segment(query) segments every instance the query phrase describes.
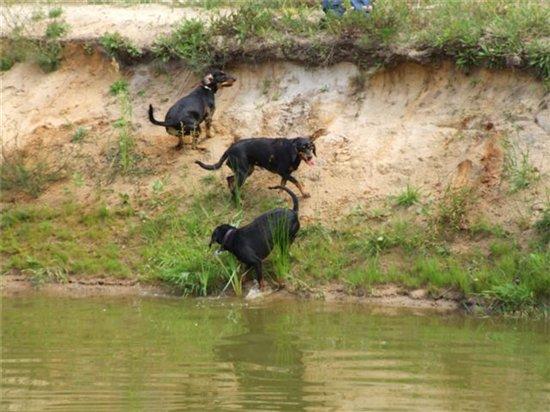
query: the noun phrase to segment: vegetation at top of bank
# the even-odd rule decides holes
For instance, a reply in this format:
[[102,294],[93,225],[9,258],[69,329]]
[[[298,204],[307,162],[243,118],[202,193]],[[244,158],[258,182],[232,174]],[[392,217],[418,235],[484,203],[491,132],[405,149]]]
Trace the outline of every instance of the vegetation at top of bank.
[[[304,61],[314,64],[325,64],[346,60],[365,66],[389,63],[396,54],[406,55],[413,51],[425,52],[429,55],[449,57],[464,69],[482,65],[494,68],[513,66],[533,69],[540,78],[547,79],[550,75],[550,25],[550,7],[543,1],[510,2],[503,0],[444,2],[433,0],[410,1],[394,0],[378,0],[370,16],[348,11],[342,18],[332,15],[323,16],[318,2],[273,2],[270,8],[262,1],[251,0],[240,3],[229,12],[223,10],[213,16],[209,22],[197,20],[184,20],[169,36],[161,36],[155,41],[154,54],[162,59],[181,58],[197,71],[210,64],[221,64],[236,56],[253,60],[276,56]],[[258,53],[263,47],[267,53]]]
[[[61,62],[63,50],[62,38],[69,32],[70,27],[63,19],[59,18],[62,13],[62,8],[53,8],[48,15],[47,24],[43,35],[40,39],[33,38],[29,35],[28,30],[27,23],[17,20],[14,21],[11,27],[6,27],[12,30],[7,39],[3,39],[0,54],[0,71],[8,71],[15,63],[24,61],[29,59],[35,62],[41,67],[44,72],[51,72],[57,70]],[[30,18],[33,22],[45,18],[44,15],[35,14]]]
[[[319,1],[245,0],[238,2],[211,1],[192,4],[208,8],[209,18],[182,20],[169,35],[159,35],[153,42],[151,53],[142,51],[128,39],[118,33],[106,33],[98,40],[107,53],[127,63],[151,55],[160,60],[181,59],[192,69],[199,72],[212,65],[223,65],[231,61],[254,61],[276,58],[294,60],[316,65],[330,64],[341,61],[351,61],[363,67],[389,64],[397,60],[411,59],[428,60],[442,57],[454,60],[458,66],[466,70],[475,66],[485,66],[493,68],[518,67],[530,70],[547,82],[550,77],[550,8],[545,0],[528,0],[520,2],[501,0],[478,1],[474,0],[454,1],[426,0],[413,1],[395,0],[378,0],[372,13],[366,16],[361,13],[348,12],[342,17],[323,14]],[[10,48],[20,48],[15,41]]]

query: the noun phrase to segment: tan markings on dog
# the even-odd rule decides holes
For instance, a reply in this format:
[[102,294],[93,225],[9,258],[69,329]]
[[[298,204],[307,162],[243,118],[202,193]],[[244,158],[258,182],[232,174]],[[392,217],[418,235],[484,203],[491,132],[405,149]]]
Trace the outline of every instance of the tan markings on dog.
[[306,197],[310,197],[310,194],[306,192],[305,191],[302,185],[299,181],[296,181],[296,186],[299,190],[303,197],[308,198]]

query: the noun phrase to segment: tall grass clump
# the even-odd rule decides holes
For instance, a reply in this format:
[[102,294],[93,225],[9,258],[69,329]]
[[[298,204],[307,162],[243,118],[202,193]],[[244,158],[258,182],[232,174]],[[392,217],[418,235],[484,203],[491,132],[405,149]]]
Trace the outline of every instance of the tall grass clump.
[[172,58],[179,58],[186,62],[192,70],[199,72],[203,70],[212,63],[212,36],[204,23],[198,20],[191,19],[183,21],[170,35],[162,35],[157,38],[153,46],[153,51],[156,56],[163,61],[167,61]]
[[47,25],[45,33],[45,37],[39,40],[35,54],[35,60],[44,72],[51,72],[58,69],[61,61],[63,49],[61,38],[67,34],[70,28],[69,25],[62,21],[54,20]]
[[65,164],[58,166],[53,165],[44,159],[39,159],[35,162],[31,162],[25,159],[21,154],[16,152],[10,154],[9,158],[4,155],[0,168],[0,191],[3,193],[13,191],[24,193],[34,198],[38,197],[44,190],[48,184],[62,179],[65,175]]
[[119,59],[130,62],[134,59],[139,58],[142,54],[141,50],[128,38],[117,32],[109,33],[111,32],[106,32],[100,37],[99,42],[109,56],[118,58]]
[[166,205],[159,214],[143,223],[140,229],[140,233],[146,243],[143,253],[147,263],[147,269],[156,278],[173,285],[183,294],[205,295],[221,289],[229,280],[237,289],[240,278],[237,272],[237,263],[228,256],[216,257],[208,246],[211,231],[219,217],[213,210],[211,205],[202,198],[197,197],[184,211],[179,209],[179,199],[168,200]]
[[540,239],[541,244],[544,246],[548,245],[550,242],[550,203],[545,206],[543,211],[542,216],[535,222],[534,227]]
[[458,231],[463,229],[466,227],[467,219],[467,215],[475,200],[475,194],[471,188],[467,187],[459,187],[457,188],[449,186],[445,190],[443,195],[437,205],[437,210],[435,216],[436,223],[443,229],[449,229],[453,231]]
[[280,219],[274,219],[268,223],[272,236],[273,252],[272,250],[271,260],[273,264],[275,274],[278,279],[287,279],[290,274],[291,263],[290,254],[290,246],[292,242],[290,231],[290,223],[286,217],[286,214]]
[[61,9],[52,13],[50,12],[45,31],[42,37],[37,39],[29,34],[28,25],[34,24],[33,16],[26,20],[16,15],[8,7],[5,9],[4,20],[6,27],[6,31],[11,30],[2,43],[2,50],[0,60],[0,67],[2,71],[8,70],[17,62],[21,62],[30,59],[39,65],[43,71],[47,73],[57,70],[61,62],[63,50],[62,39],[69,31],[70,27],[66,22],[61,19],[57,19],[61,14]]
[[398,206],[407,207],[411,206],[414,204],[419,202],[420,197],[420,193],[419,189],[414,187],[410,185],[407,185],[404,191],[396,197],[395,201]]
[[532,163],[528,151],[519,149],[514,145],[508,141],[504,143],[505,147],[504,170],[505,174],[509,181],[509,189],[510,193],[515,193],[529,187],[540,178],[540,174],[537,168]]
[[111,162],[114,166],[116,170],[123,174],[126,174],[133,170],[138,158],[135,148],[135,140],[133,136],[133,128],[131,120],[132,114],[132,107],[129,94],[128,83],[123,78],[113,83],[110,87],[110,93],[118,97],[121,117],[114,123],[114,127],[118,130],[117,147],[114,153],[108,155],[112,157]]

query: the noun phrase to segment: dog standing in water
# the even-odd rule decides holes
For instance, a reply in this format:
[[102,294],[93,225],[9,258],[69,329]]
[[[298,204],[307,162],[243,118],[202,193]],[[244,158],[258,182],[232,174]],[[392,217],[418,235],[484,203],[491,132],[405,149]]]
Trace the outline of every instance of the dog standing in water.
[[184,144],[183,136],[188,135],[192,135],[192,148],[197,149],[197,143],[201,130],[200,125],[204,120],[206,128],[206,139],[211,137],[210,130],[213,116],[215,111],[215,94],[220,87],[231,87],[237,79],[221,70],[213,70],[205,75],[200,84],[190,93],[181,99],[169,109],[163,122],[159,121],[154,118],[154,110],[152,105],[149,105],[149,119],[153,124],[165,127],[168,133],[178,137],[178,143],[174,148],[178,150],[182,149]]
[[[291,196],[293,203],[293,209],[277,208],[260,215],[249,224],[240,228],[225,224],[216,227],[211,236],[210,247],[214,243],[221,245],[221,250],[226,250],[230,252],[241,262],[254,269],[261,290],[264,284],[263,279],[262,262],[270,253],[278,240],[292,244],[300,227],[298,216],[299,205],[296,195],[288,188],[281,186],[274,186],[269,189],[280,189],[285,191]],[[279,239],[282,235],[287,239]]]

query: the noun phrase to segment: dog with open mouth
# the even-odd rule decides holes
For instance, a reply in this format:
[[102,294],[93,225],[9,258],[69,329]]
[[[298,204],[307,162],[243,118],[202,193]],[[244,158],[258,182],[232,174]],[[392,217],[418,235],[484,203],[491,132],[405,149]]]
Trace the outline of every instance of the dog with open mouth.
[[309,197],[303,186],[292,174],[299,166],[302,161],[311,166],[314,165],[314,157],[316,153],[315,140],[326,133],[326,129],[319,129],[309,136],[305,136],[293,138],[250,138],[240,140],[233,144],[226,150],[217,163],[209,165],[199,161],[194,162],[206,170],[217,170],[226,162],[227,166],[233,171],[234,175],[227,177],[228,186],[234,198],[246,180],[252,173],[255,166],[268,170],[281,176],[281,186],[285,186],[288,181],[292,182],[299,190],[304,198]]
[[178,150],[183,148],[184,143],[183,136],[192,135],[192,148],[197,148],[197,142],[201,131],[200,124],[204,121],[206,130],[206,138],[210,138],[211,134],[210,130],[215,109],[215,95],[219,88],[226,87],[231,87],[236,80],[236,78],[221,70],[216,69],[207,73],[197,87],[191,92],[175,103],[168,111],[163,122],[155,119],[153,106],[149,104],[149,111],[148,113],[150,122],[156,125],[165,127],[167,133],[178,137],[178,143],[174,148]]

